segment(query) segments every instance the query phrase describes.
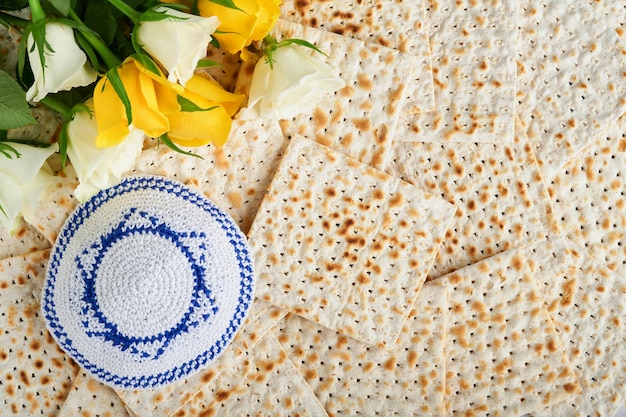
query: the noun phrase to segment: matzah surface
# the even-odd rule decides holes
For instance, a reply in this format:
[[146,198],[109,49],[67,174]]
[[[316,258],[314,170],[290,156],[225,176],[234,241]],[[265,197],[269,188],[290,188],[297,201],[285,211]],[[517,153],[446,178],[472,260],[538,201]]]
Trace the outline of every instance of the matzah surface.
[[128,417],[129,415],[125,408],[123,403],[112,388],[103,384],[99,381],[92,377],[85,371],[81,370],[73,381],[73,385],[69,393],[56,417]]
[[412,416],[445,416],[444,397],[446,316],[448,303],[445,288],[435,283],[426,283],[420,293],[410,319],[406,324],[398,344],[388,349],[375,348],[334,332],[295,315],[289,315],[277,328],[276,332],[283,347],[309,383],[330,416]]
[[257,275],[256,294],[261,299],[366,343],[377,346],[389,346],[394,343],[433,262],[455,210],[448,202],[305,138],[293,138],[257,214],[249,234],[249,241]]
[[70,389],[78,368],[74,363],[59,347],[46,329],[44,321],[40,316],[39,297],[49,255],[49,250],[31,253],[27,255],[0,260],[0,330],[0,379],[2,383],[0,391],[0,412],[14,415],[54,415],[58,412]]
[[405,112],[414,113],[434,110],[434,96],[430,50],[428,35],[428,22],[426,17],[424,0],[416,0],[406,3],[390,0],[341,0],[335,1],[313,0],[288,0],[281,3],[281,15],[284,19],[304,25],[325,30],[399,50],[413,56],[414,64],[413,80],[407,80]]
[[254,350],[248,353],[245,360],[226,370],[218,378],[208,385],[182,409],[175,416],[180,417],[190,417],[203,415],[252,416],[279,416],[286,417],[297,416],[327,417],[327,414],[309,386],[282,349],[275,336],[270,332],[263,337]]
[[[33,227],[22,220],[17,230],[12,235],[2,226],[0,226],[0,259],[21,255],[40,250],[46,249],[50,247],[50,242],[38,232]],[[4,214],[0,213],[0,217]]]
[[428,278],[433,279],[490,256],[524,244],[544,239],[551,229],[550,201],[530,146],[518,143],[504,144],[469,143],[434,143],[396,142],[387,172],[401,179],[442,197],[457,206],[456,215],[447,233]]
[[[281,120],[281,126],[286,136],[300,135],[319,142],[366,164],[382,169],[386,163],[397,122],[405,98],[404,94],[407,83],[413,70],[411,57],[396,50],[350,38],[318,29],[311,28],[283,20],[279,20],[272,33],[278,40],[292,38],[303,39],[314,44],[325,53],[327,57],[307,48],[308,53],[319,55],[345,82],[345,87],[335,93],[315,108],[312,114],[302,114],[288,120]],[[245,85],[249,83],[251,72],[242,68],[240,82]]]
[[519,250],[511,250],[454,272],[439,279],[448,286],[450,303],[448,321],[448,333],[446,347],[446,404],[448,415],[457,416],[479,415],[500,416],[518,416],[566,399],[579,392],[579,385],[544,303],[523,253]]
[[520,2],[518,44],[517,110],[529,139],[538,143],[537,157],[541,164],[545,178],[549,180],[556,174],[557,170],[589,144],[626,110],[626,91],[623,80],[626,73],[626,49],[623,37],[619,37],[611,20],[607,21],[603,7],[594,8],[585,1],[570,0],[558,1],[538,1],[524,0]]
[[426,16],[430,23],[429,30],[436,107],[434,112],[414,114],[403,114],[399,120],[395,140],[429,142],[509,142],[513,140],[515,107],[516,53],[517,2],[513,0],[502,0],[491,2],[439,0],[426,2]]
[[116,392],[131,412],[139,416],[162,415],[169,416],[175,413],[181,408],[208,384],[220,376],[222,372],[236,366],[240,366],[264,335],[284,317],[286,313],[266,303],[255,300],[243,325],[229,346],[206,368],[187,378],[161,388],[149,390],[116,390]]
[[626,343],[624,331],[626,324],[626,307],[624,303],[624,294],[626,290],[626,277],[614,273],[591,258],[584,248],[580,248],[565,239],[553,239],[532,246],[526,251],[529,263],[538,281],[541,294],[546,303],[563,345],[566,349],[571,363],[581,382],[583,394],[546,409],[539,409],[531,414],[536,417],[613,417],[623,403],[626,392],[626,371],[624,367],[626,353],[623,348]]
[[626,199],[625,195],[626,163],[626,116],[613,123],[608,131],[594,141],[593,145],[562,168],[548,186],[552,198],[555,217],[565,235],[577,245],[585,247],[593,257],[606,264],[613,270],[622,274],[626,273]]
[[193,152],[204,159],[199,159],[178,153],[164,146],[155,147],[142,152],[137,161],[131,174],[147,174],[164,176],[175,179],[197,189],[210,199],[219,207],[230,214],[243,231],[247,232],[262,198],[268,187],[275,169],[287,143],[277,122],[260,119],[244,120],[237,120],[233,122],[228,141],[221,148],[210,143],[204,147],[194,148]]

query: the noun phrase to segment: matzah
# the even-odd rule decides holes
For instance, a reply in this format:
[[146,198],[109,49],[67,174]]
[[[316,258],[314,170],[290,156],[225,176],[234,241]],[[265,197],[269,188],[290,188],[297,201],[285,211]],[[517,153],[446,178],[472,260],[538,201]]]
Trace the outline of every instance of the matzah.
[[626,308],[624,304],[624,293],[626,289],[626,277],[616,274],[592,259],[584,250],[563,239],[554,239],[530,246],[526,251],[534,276],[538,278],[540,292],[547,305],[563,345],[566,349],[571,363],[581,382],[583,394],[547,409],[537,409],[531,414],[536,417],[573,417],[602,416],[613,417],[623,402],[626,395],[626,371],[623,366],[626,359],[624,328],[626,324]]
[[427,278],[432,279],[493,255],[521,245],[546,238],[552,226],[550,201],[530,146],[519,143],[503,144],[469,143],[438,143],[396,142],[387,172],[408,182],[446,199],[457,207],[456,215],[444,239],[442,248]]
[[579,393],[579,385],[544,303],[522,251],[511,250],[454,272],[437,280],[448,286],[450,301],[446,350],[446,405],[448,415],[466,416],[471,415],[518,416],[569,398]]
[[202,415],[255,416],[305,416],[327,417],[327,414],[309,386],[282,349],[274,335],[270,332],[256,345],[255,349],[246,355],[246,359],[222,373],[219,378],[208,385],[176,414],[177,417],[190,417]]
[[288,0],[281,3],[281,15],[284,19],[307,26],[322,29],[346,36],[392,48],[411,55],[414,62],[413,80],[407,80],[405,112],[416,113],[435,110],[434,95],[428,31],[428,22],[426,18],[424,0],[413,1],[409,4],[390,0],[341,0],[337,1],[311,0]]
[[0,330],[0,378],[2,382],[0,393],[0,411],[15,415],[53,415],[57,413],[69,391],[78,368],[57,345],[47,330],[39,312],[39,300],[40,290],[45,274],[45,268],[49,254],[48,250],[0,260]]
[[434,283],[427,283],[421,290],[410,318],[404,328],[397,345],[384,349],[372,347],[319,326],[312,322],[290,314],[276,331],[281,344],[309,383],[330,416],[376,416],[387,415],[408,416],[412,415],[427,416],[444,416],[445,343],[447,303],[446,288]]
[[0,259],[21,255],[40,250],[46,249],[50,247],[50,243],[39,233],[32,226],[21,220],[20,224],[15,232],[11,235],[4,227],[0,226]]
[[194,158],[176,152],[164,146],[156,147],[145,151],[139,156],[132,173],[159,175],[174,178],[197,189],[210,199],[218,206],[230,214],[243,231],[247,232],[262,198],[268,187],[279,160],[283,153],[287,143],[277,122],[260,119],[245,120],[234,120],[228,141],[221,147],[210,144],[204,147],[194,149],[193,152],[204,159]]
[[72,417],[76,416],[85,417],[128,417],[129,415],[125,408],[123,403],[112,388],[103,384],[91,376],[82,369],[74,380],[73,385],[67,397],[57,415],[57,417]]
[[375,346],[391,346],[395,341],[432,264],[455,210],[453,206],[446,201],[312,141],[302,138],[293,138],[257,214],[249,234],[249,241],[257,276],[257,297],[346,335]]
[[[349,38],[322,30],[310,28],[283,20],[279,20],[272,33],[278,40],[292,38],[303,39],[313,44],[325,53],[326,57],[310,49],[305,49],[311,54],[316,54],[335,70],[340,78],[345,81],[345,86],[316,107],[312,114],[302,114],[288,120],[281,120],[281,126],[285,135],[289,137],[300,135],[319,142],[364,163],[380,169],[385,165],[399,115],[402,109],[406,84],[413,69],[411,59],[406,55],[396,50]],[[251,67],[244,66],[240,73],[237,92],[245,91],[244,86],[249,85],[252,74]]]
[[606,17],[601,7],[594,8],[585,1],[570,0],[564,1],[539,1],[524,0],[520,2],[518,46],[517,110],[530,140],[538,142],[539,147],[537,157],[541,164],[545,179],[550,180],[561,166],[587,146],[626,110],[626,92],[623,81],[626,68],[626,42],[616,34],[616,28],[606,23]]
[[626,273],[626,203],[624,179],[626,175],[626,115],[611,125],[610,129],[595,141],[592,147],[587,150],[563,167],[548,185],[555,216],[564,234],[577,245],[585,247],[591,255],[621,274]]
[[286,313],[266,303],[255,301],[251,308],[245,323],[228,347],[224,352],[206,368],[188,378],[158,389],[148,390],[117,390],[116,392],[131,412],[139,416],[150,415],[163,415],[168,416],[173,415],[208,384],[220,376],[222,372],[235,366],[240,366],[257,344],[268,331],[283,318]]
[[[517,26],[517,1],[507,0],[491,3],[466,0],[462,1],[428,1],[426,8],[428,20],[436,104],[435,112],[415,114],[404,114],[400,117],[396,133],[396,140],[428,142],[512,142],[514,130],[516,67],[515,63],[516,39],[513,35]],[[407,2],[404,7],[411,7]]]

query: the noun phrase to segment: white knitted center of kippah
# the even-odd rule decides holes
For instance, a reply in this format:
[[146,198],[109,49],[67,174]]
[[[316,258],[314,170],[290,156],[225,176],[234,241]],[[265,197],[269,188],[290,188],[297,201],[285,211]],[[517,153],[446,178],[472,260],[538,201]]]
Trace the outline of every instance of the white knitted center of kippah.
[[129,336],[144,337],[163,332],[176,325],[186,312],[191,301],[194,283],[194,275],[188,260],[175,244],[163,237],[153,234],[133,234],[113,244],[104,255],[98,270],[98,280],[96,286],[96,293],[101,312],[112,322],[116,324],[120,332]]

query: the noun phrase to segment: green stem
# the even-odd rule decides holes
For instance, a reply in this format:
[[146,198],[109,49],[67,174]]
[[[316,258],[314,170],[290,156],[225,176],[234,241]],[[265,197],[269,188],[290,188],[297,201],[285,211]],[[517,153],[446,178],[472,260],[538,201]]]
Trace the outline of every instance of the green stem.
[[137,11],[131,7],[122,0],[108,0],[109,3],[115,7],[130,19],[134,24],[138,24],[141,13]]
[[31,20],[34,22],[45,20],[46,16],[46,14],[41,5],[40,1],[38,0],[29,0],[29,5],[31,12]]
[[0,24],[8,28],[10,27],[22,29],[26,28],[29,22],[29,21],[0,11]]
[[[109,69],[116,67],[120,65],[122,61],[111,51],[100,37],[94,33],[86,30],[81,32],[84,37],[89,43],[98,53],[102,58],[108,70]],[[70,9],[69,14],[70,18],[76,22],[85,25],[81,20],[76,14],[73,9]]]
[[48,95],[39,101],[49,107],[63,116],[66,120],[70,120],[72,117],[72,111],[67,105],[60,101]]

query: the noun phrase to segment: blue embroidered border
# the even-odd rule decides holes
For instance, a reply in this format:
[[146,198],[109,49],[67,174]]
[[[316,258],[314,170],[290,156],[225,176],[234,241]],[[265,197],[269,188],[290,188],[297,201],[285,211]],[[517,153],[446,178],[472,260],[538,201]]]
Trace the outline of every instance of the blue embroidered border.
[[[49,329],[57,341],[66,352],[83,367],[104,382],[122,389],[147,389],[168,384],[188,375],[205,366],[216,358],[231,341],[242,324],[253,301],[254,283],[253,264],[249,254],[245,237],[231,218],[203,196],[174,181],[161,177],[140,176],[127,178],[114,187],[101,191],[84,204],[78,207],[63,226],[51,255],[42,300],[42,310]],[[53,295],[57,272],[64,250],[71,241],[75,233],[89,216],[104,203],[118,196],[141,189],[151,189],[175,195],[205,210],[219,223],[229,240],[238,259],[241,280],[237,308],[224,334],[202,354],[177,367],[162,373],[130,378],[113,374],[89,362],[73,345],[72,341],[64,330],[55,312]]]

